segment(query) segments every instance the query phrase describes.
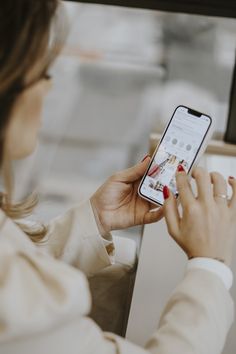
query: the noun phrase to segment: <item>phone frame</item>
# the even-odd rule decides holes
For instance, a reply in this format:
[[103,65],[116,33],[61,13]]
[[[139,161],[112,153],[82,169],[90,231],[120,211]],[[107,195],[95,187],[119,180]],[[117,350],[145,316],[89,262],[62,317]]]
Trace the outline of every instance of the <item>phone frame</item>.
[[141,191],[142,186],[144,181],[151,166],[159,148],[164,138],[173,119],[176,113],[179,108],[184,108],[188,110],[188,112],[191,111],[193,116],[199,117],[204,116],[208,117],[210,119],[210,123],[208,128],[195,155],[190,167],[187,172],[188,176],[191,172],[197,159],[202,151],[203,146],[212,126],[212,118],[208,115],[204,113],[199,112],[191,108],[184,105],[179,105],[174,111],[171,118],[167,124],[163,134],[154,152],[150,162],[146,171],[141,181],[138,189],[138,193],[140,197],[154,204],[159,206],[163,206],[163,204],[159,203],[155,200],[142,194]]

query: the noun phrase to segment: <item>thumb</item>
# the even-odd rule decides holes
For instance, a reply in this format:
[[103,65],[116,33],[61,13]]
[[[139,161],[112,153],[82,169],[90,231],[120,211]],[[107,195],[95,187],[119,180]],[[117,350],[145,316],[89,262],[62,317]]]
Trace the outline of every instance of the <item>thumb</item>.
[[147,169],[150,162],[151,158],[150,156],[147,156],[143,161],[132,167],[117,173],[114,178],[118,181],[122,182],[126,182],[131,183],[140,180],[143,176]]

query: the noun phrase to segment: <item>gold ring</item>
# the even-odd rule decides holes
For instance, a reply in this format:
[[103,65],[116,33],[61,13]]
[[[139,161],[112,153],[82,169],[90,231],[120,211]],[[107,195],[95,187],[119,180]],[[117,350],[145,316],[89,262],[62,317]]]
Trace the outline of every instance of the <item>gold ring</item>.
[[221,198],[227,200],[229,199],[227,195],[223,194],[217,194],[213,196],[216,198],[218,198],[216,197]]

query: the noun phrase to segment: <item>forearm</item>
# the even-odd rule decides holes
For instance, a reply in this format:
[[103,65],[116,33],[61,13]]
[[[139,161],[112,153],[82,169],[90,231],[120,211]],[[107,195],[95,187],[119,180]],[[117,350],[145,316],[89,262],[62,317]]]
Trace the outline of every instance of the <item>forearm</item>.
[[106,239],[100,235],[89,200],[68,211],[66,214],[53,220],[49,225],[47,235],[44,243],[38,247],[49,253],[54,257],[72,265],[83,271],[89,276],[94,274],[100,270],[112,264],[112,257],[114,253],[114,247],[112,237],[109,233]]

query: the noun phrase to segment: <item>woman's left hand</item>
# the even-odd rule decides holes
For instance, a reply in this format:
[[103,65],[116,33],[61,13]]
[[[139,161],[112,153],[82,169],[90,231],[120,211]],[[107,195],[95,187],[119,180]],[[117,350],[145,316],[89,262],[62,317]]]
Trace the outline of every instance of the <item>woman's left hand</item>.
[[[123,229],[134,226],[152,223],[160,220],[163,216],[163,209],[159,207],[158,211],[153,204],[145,200],[138,195],[138,188],[141,180],[150,162],[150,157],[148,156],[140,163],[133,167],[115,174],[106,181],[90,199],[94,214],[101,234],[103,235],[113,230]],[[155,208],[155,212],[151,210]]]

